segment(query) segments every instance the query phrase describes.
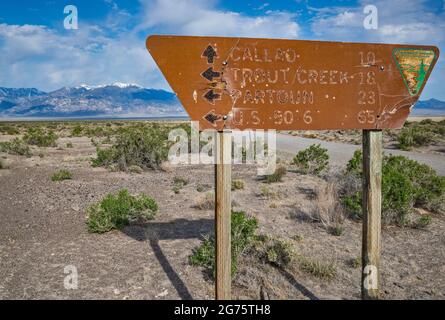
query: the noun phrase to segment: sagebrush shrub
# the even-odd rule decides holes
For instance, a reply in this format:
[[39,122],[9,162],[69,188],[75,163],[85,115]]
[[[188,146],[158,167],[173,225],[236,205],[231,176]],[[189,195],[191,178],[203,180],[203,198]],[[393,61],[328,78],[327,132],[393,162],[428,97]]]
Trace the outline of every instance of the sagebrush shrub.
[[168,128],[155,124],[147,126],[139,125],[121,129],[112,146],[107,149],[97,149],[97,157],[92,160],[93,166],[108,166],[112,164],[116,164],[119,170],[126,171],[130,165],[136,165],[144,169],[158,169],[163,161],[167,160],[170,143],[168,140]]
[[[428,166],[402,156],[389,155],[383,157],[382,172],[382,218],[384,223],[389,224],[393,223],[405,226],[408,222],[408,217],[414,207],[423,208],[434,212],[441,213],[445,212],[445,177],[438,176],[434,169]],[[361,216],[362,192],[360,184],[356,184],[353,188],[348,182],[348,186],[342,188],[342,201],[347,211],[357,216]],[[343,178],[342,182],[344,185],[347,177],[355,177],[360,180],[362,176],[362,156],[361,151],[356,151],[347,166],[347,171]]]
[[235,180],[233,180],[232,183],[231,190],[240,190],[244,189],[245,185],[245,182],[243,180],[237,179]]
[[10,141],[0,142],[0,152],[5,152],[9,154],[16,155],[23,155],[29,157],[32,155],[30,147],[21,139],[19,138],[15,138]]
[[100,202],[92,205],[87,209],[87,226],[89,231],[95,233],[103,233],[115,229],[120,229],[132,221],[144,221],[153,219],[157,213],[158,205],[154,199],[144,194],[140,194],[136,196],[131,195],[126,189],[121,189],[117,195],[109,194]]
[[[232,275],[235,275],[237,268],[237,264],[238,258],[253,242],[258,225],[256,218],[250,218],[246,216],[245,212],[239,211],[232,211],[231,216],[231,269]],[[215,240],[214,236],[206,236],[199,247],[195,248],[189,259],[190,264],[203,267],[215,277]]]
[[327,170],[329,162],[329,156],[326,149],[321,147],[320,144],[314,144],[309,147],[303,150],[299,151],[293,159],[292,164],[296,165],[299,171],[304,174],[311,174],[318,175]]
[[79,124],[75,125],[71,132],[71,136],[76,137],[78,137],[82,135],[83,131],[83,126]]
[[403,129],[397,134],[397,139],[399,149],[409,150],[413,147],[418,147],[428,145],[435,141],[444,140],[445,136],[445,121],[434,121],[430,119],[425,119],[419,122],[406,122]]
[[31,145],[35,145],[39,147],[55,147],[56,145],[56,141],[58,138],[56,134],[52,131],[50,130],[46,131],[39,127],[35,128],[36,127],[32,127],[27,130],[27,131],[23,138],[23,139],[27,144]]
[[429,144],[433,141],[434,137],[434,133],[423,128],[415,127],[410,128],[403,128],[397,138],[398,143],[398,147],[403,150],[409,150],[413,147],[425,146]]
[[8,135],[15,135],[19,134],[19,130],[15,127],[10,125],[0,125],[0,132],[5,133]]
[[296,255],[294,251],[292,243],[282,239],[274,236],[260,235],[255,243],[255,250],[260,259],[266,262],[279,267],[283,268],[289,265],[295,257]]
[[185,178],[181,177],[175,176],[173,180],[173,185],[172,190],[177,194],[179,193],[181,189],[189,183],[189,180]]

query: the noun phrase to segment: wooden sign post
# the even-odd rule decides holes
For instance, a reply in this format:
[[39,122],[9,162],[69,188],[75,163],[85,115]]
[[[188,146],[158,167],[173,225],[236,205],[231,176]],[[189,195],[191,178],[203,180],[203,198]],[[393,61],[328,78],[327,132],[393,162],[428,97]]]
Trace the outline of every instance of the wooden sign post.
[[215,294],[217,300],[229,300],[231,297],[231,160],[232,138],[231,132],[224,131],[216,133],[216,149],[215,176],[215,236],[216,242],[215,246],[216,252],[216,273]]
[[379,271],[380,249],[381,217],[381,209],[382,197],[381,193],[382,173],[382,130],[363,130],[363,195],[362,206],[363,216],[362,265],[362,299],[377,299],[379,295]]
[[193,121],[198,121],[200,130],[213,129],[218,132],[216,156],[218,160],[227,159],[215,164],[216,190],[215,228],[216,236],[216,299],[230,299],[231,244],[230,237],[231,204],[230,199],[231,184],[230,179],[231,137],[225,130],[243,129],[308,130],[338,130],[363,129],[363,243],[362,298],[367,299],[378,298],[381,209],[382,154],[382,129],[401,128],[419,97],[439,56],[439,49],[433,46],[390,44],[355,43],[220,37],[150,36],[147,40],[147,48]]

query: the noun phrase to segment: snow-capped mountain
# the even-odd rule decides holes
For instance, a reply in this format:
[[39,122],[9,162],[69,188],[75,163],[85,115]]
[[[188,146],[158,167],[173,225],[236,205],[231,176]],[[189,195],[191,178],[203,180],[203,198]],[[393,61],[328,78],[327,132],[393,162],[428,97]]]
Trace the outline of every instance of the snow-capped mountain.
[[0,88],[0,116],[15,117],[69,117],[92,116],[160,116],[185,115],[185,111],[180,104],[175,94],[162,90],[144,88],[136,84],[115,83],[110,85],[90,86],[84,84],[74,87],[66,87],[47,93],[38,90],[34,88]]
[[[175,94],[168,91],[144,88],[136,84],[118,83],[95,86],[83,84],[73,87],[66,87],[47,93],[34,88],[0,88],[0,117],[108,117],[131,116],[137,117],[152,116],[187,116]],[[422,114],[441,115],[445,114],[445,102],[434,99],[419,101],[413,109],[413,115]]]

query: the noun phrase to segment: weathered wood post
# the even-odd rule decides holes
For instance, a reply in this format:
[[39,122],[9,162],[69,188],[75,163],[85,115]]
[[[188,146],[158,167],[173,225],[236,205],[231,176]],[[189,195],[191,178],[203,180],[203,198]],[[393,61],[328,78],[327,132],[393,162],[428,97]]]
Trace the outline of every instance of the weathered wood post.
[[378,299],[379,295],[379,271],[380,249],[381,223],[381,212],[382,196],[381,192],[382,174],[382,130],[363,130],[363,202],[362,206],[363,214],[362,264],[362,282],[361,287],[362,299]]
[[215,217],[216,261],[216,273],[215,294],[216,300],[227,300],[231,299],[231,165],[232,137],[231,132],[226,131],[216,132],[216,149],[215,178]]

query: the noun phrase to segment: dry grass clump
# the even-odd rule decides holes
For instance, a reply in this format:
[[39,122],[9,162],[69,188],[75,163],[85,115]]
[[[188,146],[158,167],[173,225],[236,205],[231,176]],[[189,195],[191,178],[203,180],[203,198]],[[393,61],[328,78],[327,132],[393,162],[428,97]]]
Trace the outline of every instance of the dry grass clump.
[[215,194],[212,192],[208,192],[203,196],[199,196],[195,201],[194,207],[201,210],[210,210],[215,208]]
[[314,221],[322,223],[326,230],[334,235],[341,235],[343,231],[343,227],[342,226],[345,219],[345,215],[343,207],[339,201],[339,192],[337,183],[334,181],[329,181],[315,190],[315,199],[311,202],[311,206],[309,213],[310,218]]

